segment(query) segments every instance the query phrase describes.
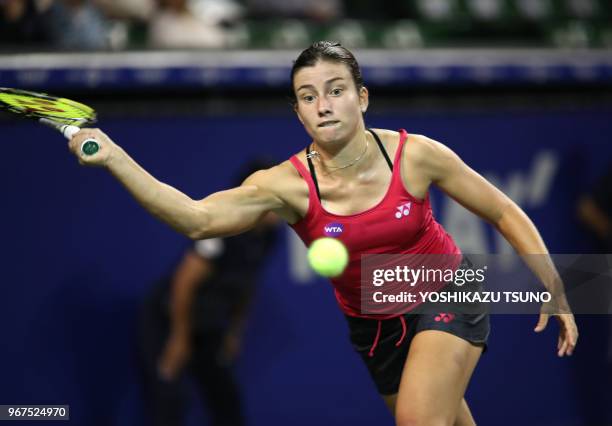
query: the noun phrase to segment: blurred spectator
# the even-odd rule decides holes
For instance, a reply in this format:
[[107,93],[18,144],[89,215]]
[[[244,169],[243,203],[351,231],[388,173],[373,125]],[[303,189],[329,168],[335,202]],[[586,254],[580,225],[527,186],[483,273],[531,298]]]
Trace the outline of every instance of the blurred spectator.
[[453,19],[456,15],[458,10],[458,4],[456,0],[418,0],[416,3],[419,13],[424,19],[435,22],[446,21]]
[[73,50],[94,50],[105,49],[109,47],[108,32],[108,24],[99,9],[88,0],[56,0],[53,5],[50,11],[50,20],[52,37],[56,46],[64,49]]
[[39,46],[49,42],[49,35],[45,25],[46,21],[46,16],[51,5],[50,1],[18,0],[0,0],[0,42],[4,46],[18,46],[22,48],[25,46]]
[[379,0],[374,3],[368,0],[344,0],[344,9],[346,17],[354,19],[375,20],[383,20],[394,21],[400,19],[410,19],[415,17],[413,2],[390,0]]
[[599,180],[592,190],[580,200],[578,208],[579,217],[584,225],[596,236],[599,242],[602,253],[612,253],[612,166],[610,166],[605,174]]
[[188,6],[193,13],[206,23],[213,25],[231,25],[240,21],[244,16],[244,7],[232,0],[189,0]]
[[541,21],[547,19],[551,19],[553,15],[553,5],[550,0],[518,0],[516,6],[517,10],[521,16],[531,20],[537,21]]
[[222,26],[217,23],[205,21],[195,14],[190,8],[186,0],[159,0],[159,9],[152,17],[149,30],[149,46],[156,48],[216,48],[223,47],[226,42],[226,35]]
[[244,0],[250,16],[257,18],[303,18],[315,20],[321,22],[329,21],[343,17],[343,5],[341,0]]
[[[141,346],[145,387],[146,411],[155,426],[180,426],[184,424],[189,398],[185,381],[187,372],[195,380],[198,390],[215,426],[239,426],[244,424],[241,398],[230,368],[233,361],[239,353],[248,310],[258,276],[276,241],[278,219],[271,213],[249,232],[230,238],[217,238],[198,241],[185,254],[172,275],[158,284],[145,301],[141,325]],[[267,163],[254,162],[247,168],[244,178],[256,170],[267,167]]]
[[143,22],[150,19],[155,9],[156,5],[154,0],[94,0],[94,3],[104,14],[108,18]]
[[593,18],[598,14],[599,10],[599,2],[596,0],[565,0],[566,6],[569,11],[571,16],[578,18]]
[[[503,13],[504,3],[502,0],[467,0],[466,5],[471,15],[477,17],[477,19],[484,21],[493,21],[501,19],[502,13]],[[531,0],[536,1],[538,0]]]

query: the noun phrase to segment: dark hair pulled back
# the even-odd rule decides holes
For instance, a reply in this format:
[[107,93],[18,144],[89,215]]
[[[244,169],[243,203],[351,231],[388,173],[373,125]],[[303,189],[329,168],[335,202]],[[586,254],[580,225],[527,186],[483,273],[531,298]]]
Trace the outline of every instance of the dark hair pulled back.
[[[348,68],[352,76],[357,89],[359,89],[364,86],[361,70],[357,61],[353,54],[339,43],[332,41],[319,41],[314,43],[302,52],[294,62],[291,71],[291,82],[293,86],[294,76],[300,69],[313,66],[320,61],[325,61],[345,64]],[[291,103],[295,106],[297,102],[296,96],[292,88],[290,95]]]

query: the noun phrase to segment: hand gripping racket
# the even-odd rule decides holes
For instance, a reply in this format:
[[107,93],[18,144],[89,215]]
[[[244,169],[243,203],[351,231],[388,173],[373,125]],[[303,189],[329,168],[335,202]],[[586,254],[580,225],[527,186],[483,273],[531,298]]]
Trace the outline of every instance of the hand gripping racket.
[[[85,105],[68,99],[51,96],[46,94],[8,88],[0,88],[0,108],[27,117],[34,119],[61,132],[69,140],[80,130],[80,126],[91,124],[96,121],[96,114],[93,109]],[[92,155],[99,151],[99,143],[94,139],[87,139],[81,145],[81,152],[86,155]]]

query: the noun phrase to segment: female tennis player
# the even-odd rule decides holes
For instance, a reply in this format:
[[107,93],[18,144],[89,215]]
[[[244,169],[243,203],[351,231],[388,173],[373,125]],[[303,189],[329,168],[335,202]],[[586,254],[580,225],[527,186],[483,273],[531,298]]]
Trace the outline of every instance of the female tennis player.
[[[378,390],[394,415],[398,425],[475,425],[464,396],[467,385],[486,344],[489,329],[487,313],[468,316],[459,314],[443,321],[428,314],[397,315],[391,318],[363,315],[360,310],[358,270],[360,255],[366,253],[460,253],[453,240],[433,218],[428,196],[429,186],[434,185],[483,219],[493,224],[519,254],[548,254],[547,249],[535,226],[518,206],[468,166],[446,146],[424,136],[408,134],[403,130],[366,129],[363,115],[368,107],[368,91],[363,83],[359,67],[352,53],[337,43],[316,42],[300,54],[291,71],[295,112],[313,141],[307,148],[277,166],[254,173],[239,187],[215,193],[201,200],[193,200],[174,188],[158,181],[144,170],[104,133],[97,129],[82,129],[68,144],[82,164],[106,167],[148,211],[180,232],[194,239],[219,237],[248,231],[271,210],[289,223],[307,244],[324,234],[324,224],[342,223],[344,231],[339,237],[348,247],[351,260],[343,275],[332,280],[339,305],[347,317],[352,344],[365,361]],[[564,306],[563,314],[554,314],[560,325],[558,356],[571,355],[578,337],[576,324],[569,308]],[[541,262],[531,268],[549,290],[560,281],[552,262]],[[87,137],[99,141],[101,148],[97,155],[85,156],[78,148]],[[542,311],[534,331],[543,331],[550,316]],[[397,219],[397,210],[409,203],[409,220]]]

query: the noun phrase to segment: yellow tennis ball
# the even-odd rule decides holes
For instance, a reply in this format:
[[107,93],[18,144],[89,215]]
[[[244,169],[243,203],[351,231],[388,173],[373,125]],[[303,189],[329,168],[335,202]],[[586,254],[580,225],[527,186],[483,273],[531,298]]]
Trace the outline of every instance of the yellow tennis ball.
[[325,237],[315,240],[309,247],[307,256],[310,265],[314,271],[323,276],[328,277],[335,277],[341,275],[348,263],[349,258],[348,251],[342,242],[334,238]]

